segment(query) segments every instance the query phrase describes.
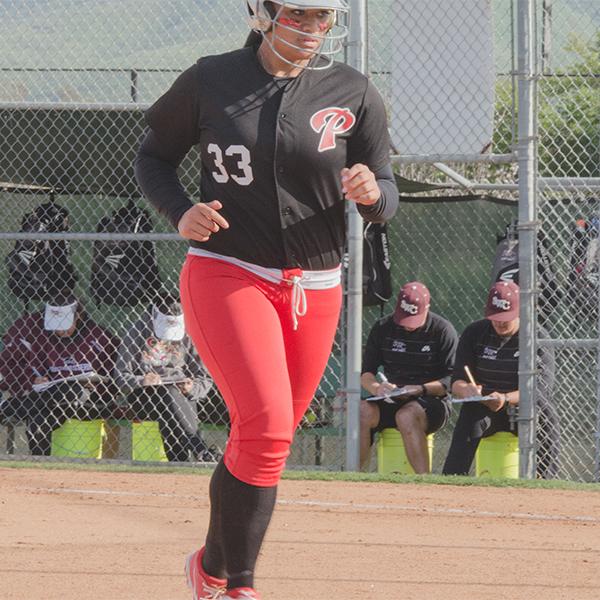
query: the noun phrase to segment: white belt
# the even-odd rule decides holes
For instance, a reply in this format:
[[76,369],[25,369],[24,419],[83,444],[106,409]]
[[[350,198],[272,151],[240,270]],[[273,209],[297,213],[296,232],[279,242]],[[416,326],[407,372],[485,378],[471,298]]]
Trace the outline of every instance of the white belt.
[[292,291],[291,304],[294,329],[298,328],[298,317],[304,316],[307,311],[307,303],[305,289],[314,290],[331,289],[341,284],[341,267],[339,266],[334,269],[317,271],[303,270],[300,275],[286,276],[283,270],[265,267],[251,263],[232,257],[193,247],[189,247],[188,253],[197,256],[211,258],[232,264],[248,271],[272,283],[292,285]]

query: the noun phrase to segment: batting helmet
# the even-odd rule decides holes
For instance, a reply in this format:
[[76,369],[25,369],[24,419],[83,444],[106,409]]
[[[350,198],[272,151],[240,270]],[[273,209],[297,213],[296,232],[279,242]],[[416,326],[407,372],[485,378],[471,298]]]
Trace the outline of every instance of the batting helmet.
[[[322,70],[330,67],[333,62],[333,58],[342,48],[343,41],[348,35],[347,17],[349,8],[346,0],[245,0],[250,15],[249,22],[250,28],[261,34],[276,55],[286,63],[312,70]],[[326,32],[322,34],[309,34],[320,42],[319,49],[311,52],[315,57],[319,56],[325,58],[325,62],[313,60],[307,65],[298,65],[289,61],[276,50],[271,39],[264,35],[268,32],[273,31],[272,39],[278,38],[277,29],[294,30],[290,25],[278,22],[279,15],[284,8],[295,9],[332,10],[331,22]],[[284,40],[283,44],[298,50],[304,50]]]

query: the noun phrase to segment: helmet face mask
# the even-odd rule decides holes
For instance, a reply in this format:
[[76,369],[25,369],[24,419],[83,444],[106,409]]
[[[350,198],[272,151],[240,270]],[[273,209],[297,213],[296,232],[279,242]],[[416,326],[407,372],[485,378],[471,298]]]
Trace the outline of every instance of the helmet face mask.
[[[274,0],[245,0],[250,14],[249,25],[256,32],[260,33],[276,56],[290,65],[310,70],[322,70],[331,66],[335,55],[343,48],[343,40],[348,36],[348,6],[346,0]],[[293,20],[280,18],[284,9],[315,10],[327,10],[332,11],[330,23],[319,33],[303,34],[307,37],[311,37],[319,42],[318,46],[314,51],[299,47],[278,34],[278,30],[297,32],[300,28],[300,23]],[[285,57],[275,47],[275,40],[295,50],[312,55],[307,65],[294,62]],[[313,60],[318,57],[322,57],[325,61]]]

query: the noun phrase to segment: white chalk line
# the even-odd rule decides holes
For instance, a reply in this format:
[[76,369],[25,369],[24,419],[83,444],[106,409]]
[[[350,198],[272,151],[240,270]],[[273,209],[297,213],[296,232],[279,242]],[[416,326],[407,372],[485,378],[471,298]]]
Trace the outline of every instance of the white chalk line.
[[[456,516],[461,516],[548,521],[583,522],[587,523],[600,523],[600,518],[586,515],[554,515],[535,513],[483,511],[479,510],[456,508],[411,506],[395,504],[362,503],[348,502],[333,502],[310,500],[292,500],[278,499],[277,504],[284,506],[301,506],[322,509],[335,509],[354,510],[358,512],[375,510],[388,511],[410,512]],[[23,487],[19,488],[28,491],[65,494],[98,495],[130,497],[145,497],[182,499],[200,501],[206,501],[206,497],[170,493],[150,492],[137,492],[91,489]]]

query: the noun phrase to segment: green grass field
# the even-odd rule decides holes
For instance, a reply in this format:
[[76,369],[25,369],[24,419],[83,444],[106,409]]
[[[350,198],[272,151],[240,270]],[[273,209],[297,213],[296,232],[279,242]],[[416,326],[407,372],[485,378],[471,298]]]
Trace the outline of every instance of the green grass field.
[[[529,489],[544,489],[600,492],[600,484],[592,483],[581,483],[557,480],[523,480],[492,478],[480,478],[461,476],[421,475],[381,475],[374,473],[342,472],[293,470],[284,471],[283,479],[294,480],[367,483],[380,482],[403,484],[444,485],[514,488]],[[102,462],[83,462],[15,461],[0,459],[0,468],[55,470],[74,470],[119,473],[183,474],[193,476],[211,476],[212,469],[193,466],[188,467],[152,466],[144,466],[117,464]]]

